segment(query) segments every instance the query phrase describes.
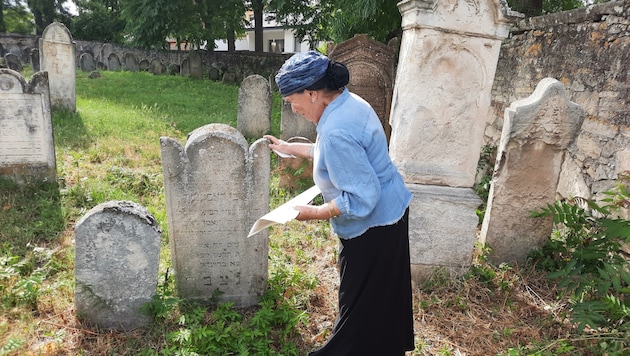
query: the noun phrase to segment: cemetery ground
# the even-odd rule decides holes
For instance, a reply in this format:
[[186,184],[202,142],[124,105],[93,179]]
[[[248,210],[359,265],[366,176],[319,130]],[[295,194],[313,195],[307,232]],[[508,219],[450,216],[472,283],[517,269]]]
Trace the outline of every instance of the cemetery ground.
[[[57,162],[58,185],[44,184],[16,185],[8,181],[0,181],[0,303],[0,355],[303,355],[329,338],[336,314],[337,268],[337,244],[327,222],[294,222],[270,228],[269,281],[267,291],[257,306],[237,310],[228,304],[200,306],[177,299],[169,254],[164,192],[162,181],[159,136],[169,136],[185,142],[187,132],[208,123],[218,122],[236,126],[238,87],[202,80],[151,75],[146,73],[104,72],[101,79],[89,80],[86,72],[77,74],[77,113],[52,112]],[[579,331],[570,319],[570,300],[546,273],[530,266],[492,265],[485,260],[486,251],[478,250],[472,268],[464,276],[451,276],[439,270],[423,284],[414,286],[416,350],[407,355],[587,355],[606,354],[611,346],[628,336],[610,329]],[[155,320],[146,328],[122,332],[95,329],[81,323],[74,314],[73,231],[75,223],[92,207],[109,200],[130,200],[144,206],[155,216],[163,231],[158,295],[146,310]],[[276,170],[270,188],[272,207],[278,206],[297,193],[279,188]],[[275,94],[271,133],[279,135],[280,98]],[[626,344],[611,354],[623,354],[629,352]],[[305,188],[313,182],[302,182]]]

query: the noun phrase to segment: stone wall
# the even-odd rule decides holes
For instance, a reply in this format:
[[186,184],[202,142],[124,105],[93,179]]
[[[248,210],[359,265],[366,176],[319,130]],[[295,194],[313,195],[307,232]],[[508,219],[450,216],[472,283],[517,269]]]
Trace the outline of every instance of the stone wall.
[[588,113],[575,144],[570,147],[558,188],[559,195],[566,198],[573,196],[587,197],[611,189],[620,173],[630,170],[630,84],[628,65],[630,61],[630,0],[605,3],[576,10],[521,20],[511,31],[511,37],[505,40],[502,46],[492,93],[492,110],[485,133],[485,142],[491,144],[498,144],[503,123],[504,111],[514,101],[528,97],[544,77],[552,77],[562,82],[567,88],[570,100],[582,106]]
[[[238,84],[246,77],[252,74],[258,74],[268,78],[277,71],[290,54],[264,53],[259,53],[247,51],[227,52],[216,52],[201,50],[200,53],[203,61],[204,75],[208,78],[225,80],[229,82]],[[127,47],[117,44],[77,40],[75,38],[77,62],[83,53],[90,53],[97,62],[107,63],[107,58],[101,58],[104,52],[117,54],[122,59],[125,53],[133,53],[140,61],[157,59],[167,67],[171,64],[180,65],[184,59],[188,57],[188,51],[148,50]],[[38,48],[38,36],[0,33],[0,57],[7,53],[14,53],[20,58],[24,64],[30,64],[30,50]],[[109,47],[104,51],[105,46]]]

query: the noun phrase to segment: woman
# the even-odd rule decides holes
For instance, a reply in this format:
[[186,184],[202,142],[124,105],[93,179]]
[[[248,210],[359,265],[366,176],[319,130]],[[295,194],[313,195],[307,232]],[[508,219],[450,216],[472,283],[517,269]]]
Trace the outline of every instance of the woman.
[[376,113],[368,103],[345,88],[349,81],[349,72],[343,64],[331,61],[326,56],[314,51],[296,54],[285,62],[276,76],[276,82],[285,101],[291,104],[293,110],[317,125],[317,138],[315,144],[289,143],[269,135],[265,136],[270,142],[269,147],[277,152],[313,159],[313,180],[320,190],[326,203],[318,206],[294,206],[299,212],[296,220],[328,219],[340,240],[339,263],[340,270],[339,313],[331,338],[319,349],[310,353],[311,356],[329,355],[334,356],[355,355],[396,356],[414,348],[408,228],[408,207],[412,196],[405,186],[401,176],[389,157],[386,136]]

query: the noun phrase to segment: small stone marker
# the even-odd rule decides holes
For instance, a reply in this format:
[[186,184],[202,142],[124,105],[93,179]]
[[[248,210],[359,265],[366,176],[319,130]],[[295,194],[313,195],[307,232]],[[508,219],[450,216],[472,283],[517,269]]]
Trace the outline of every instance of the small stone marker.
[[139,71],[139,65],[137,56],[133,53],[129,52],[127,52],[123,54],[123,62],[124,68],[126,71],[137,72]]
[[130,201],[111,201],[98,205],[91,210],[76,224],[75,231],[75,304],[77,316],[88,324],[107,329],[130,330],[147,325],[151,318],[142,313],[141,309],[156,293],[157,289],[161,231],[155,219],[144,207]]
[[68,29],[62,23],[54,22],[49,25],[45,28],[39,41],[40,65],[40,71],[48,71],[50,95],[50,103],[52,107],[73,112],[76,111],[76,68],[75,45]]
[[19,73],[9,69],[0,69],[0,175],[13,179],[19,182],[32,180],[54,182],[56,181],[56,164],[49,96],[48,77],[48,72],[36,72],[28,83],[24,79]]
[[270,131],[272,96],[268,80],[258,74],[248,76],[244,79],[239,89],[238,102],[237,127],[240,132],[247,138],[258,138]]
[[198,51],[190,51],[188,58],[189,74],[191,78],[198,79],[203,79],[203,62],[201,56]]
[[553,223],[552,219],[534,218],[530,217],[530,212],[554,203],[561,167],[563,163],[566,149],[576,138],[586,115],[584,110],[578,105],[569,101],[563,83],[551,78],[545,78],[540,82],[531,96],[523,100],[514,102],[505,112],[504,124],[487,206],[481,233],[481,242],[489,245],[493,250],[489,257],[496,263],[507,262],[525,263],[528,254],[535,248],[540,247],[550,238]]
[[204,302],[210,302],[216,289],[222,292],[221,300],[234,302],[238,306],[248,306],[256,304],[266,285],[268,260],[268,235],[266,231],[248,239],[248,232],[256,220],[269,211],[269,190],[270,156],[267,140],[259,139],[248,148],[246,139],[235,128],[222,124],[210,124],[192,131],[184,148],[174,139],[161,137],[162,156],[171,252],[179,297]]

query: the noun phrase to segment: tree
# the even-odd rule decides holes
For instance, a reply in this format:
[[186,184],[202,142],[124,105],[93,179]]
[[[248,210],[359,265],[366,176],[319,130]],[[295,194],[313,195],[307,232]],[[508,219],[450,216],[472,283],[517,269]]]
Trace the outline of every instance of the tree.
[[124,43],[124,29],[126,24],[121,15],[121,6],[118,0],[77,0],[76,3],[78,12],[78,16],[74,17],[72,22],[73,36],[82,40],[97,41],[120,43]]
[[48,25],[56,21],[64,23],[66,27],[71,28],[71,15],[63,6],[64,0],[26,0],[27,4],[34,18],[37,34],[41,34]]
[[32,15],[24,5],[18,1],[13,2],[0,0],[0,8],[3,7],[2,15],[3,14],[0,26],[4,26],[4,29],[0,31],[1,32],[25,34],[33,34],[35,29]]
[[6,26],[4,20],[4,0],[0,0],[0,32],[6,32]]

